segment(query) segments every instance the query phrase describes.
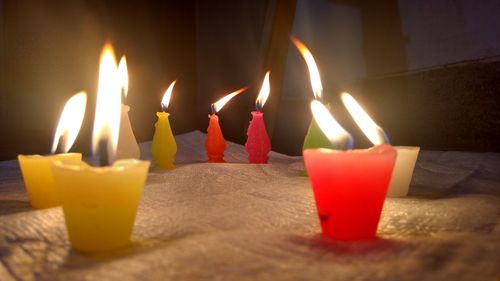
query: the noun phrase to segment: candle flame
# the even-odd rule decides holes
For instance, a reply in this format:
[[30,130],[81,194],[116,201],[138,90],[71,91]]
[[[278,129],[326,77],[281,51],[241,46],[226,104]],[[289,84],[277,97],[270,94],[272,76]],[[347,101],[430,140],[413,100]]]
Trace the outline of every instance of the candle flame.
[[176,80],[174,80],[170,85],[167,90],[166,90],[161,102],[162,109],[165,111],[168,108],[172,93],[175,83],[176,85]]
[[93,154],[98,154],[99,141],[107,141],[107,150],[109,162],[112,163],[116,155],[120,124],[121,110],[121,90],[123,85],[118,73],[115,57],[111,45],[105,45],[101,54],[99,70],[99,77],[97,98],[92,140]]
[[86,93],[82,91],[74,95],[67,101],[61,114],[54,138],[51,153],[55,153],[59,144],[60,140],[62,136],[62,152],[65,153],[69,151],[74,143],[79,132],[84,118],[87,99]]
[[310,77],[311,85],[315,98],[321,100],[322,98],[323,89],[319,71],[316,63],[314,58],[309,50],[304,43],[295,37],[291,36],[291,40],[299,51],[306,62],[309,72]]
[[387,136],[381,127],[377,125],[363,109],[357,101],[348,93],[345,92],[341,94],[341,98],[343,103],[354,120],[359,127],[369,140],[375,145],[379,145],[388,142]]
[[269,82],[270,71],[268,71],[265,76],[261,89],[256,101],[256,108],[259,110],[261,110],[266,102],[269,96],[270,92],[270,80]]
[[118,76],[120,81],[121,89],[123,92],[124,97],[127,97],[128,91],[129,81],[128,74],[128,70],[127,66],[126,57],[124,56],[122,56],[118,66]]
[[216,112],[219,112],[224,106],[224,105],[234,97],[247,89],[248,88],[244,87],[225,96],[216,102],[212,104],[214,110],[214,114]]
[[313,116],[316,122],[324,134],[329,139],[331,143],[337,143],[345,139],[351,139],[350,135],[334,118],[330,113],[328,109],[321,102],[317,100],[313,100],[310,105]]

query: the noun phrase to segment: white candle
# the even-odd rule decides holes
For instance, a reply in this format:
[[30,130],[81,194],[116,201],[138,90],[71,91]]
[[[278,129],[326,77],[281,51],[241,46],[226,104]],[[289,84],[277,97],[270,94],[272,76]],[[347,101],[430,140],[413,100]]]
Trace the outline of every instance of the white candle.
[[397,157],[392,176],[389,186],[387,196],[390,197],[403,197],[407,195],[409,190],[409,186],[411,181],[416,161],[420,148],[421,147],[401,146],[397,146],[393,147],[397,150]]

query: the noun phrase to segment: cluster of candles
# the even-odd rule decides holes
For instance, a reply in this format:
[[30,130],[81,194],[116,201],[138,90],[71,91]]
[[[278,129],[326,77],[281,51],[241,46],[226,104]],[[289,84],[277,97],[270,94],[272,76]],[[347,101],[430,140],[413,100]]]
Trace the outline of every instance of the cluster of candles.
[[[81,153],[67,153],[75,141],[83,121],[87,97],[85,92],[80,92],[68,100],[61,115],[54,138],[51,156],[19,155],[18,159],[30,200],[33,208],[45,208],[62,205],[69,238],[74,249],[88,252],[119,248],[129,244],[138,205],[151,162],[139,160],[140,150],[132,130],[128,115],[130,107],[122,103],[128,92],[128,73],[125,56],[117,66],[112,46],[106,45],[101,55],[97,98],[92,139],[93,162],[100,165],[92,166],[83,161]],[[361,129],[375,146],[369,149],[352,150],[352,136],[338,124],[330,113],[329,107],[322,104],[322,87],[319,72],[313,57],[307,47],[297,39],[292,37],[292,41],[300,51],[308,67],[315,99],[311,103],[311,109],[314,117],[304,141],[304,161],[312,186],[322,230],[325,235],[335,239],[350,240],[374,238],[384,201],[386,196],[402,197],[407,194],[419,147],[393,147],[387,144],[387,137],[384,132],[349,94],[342,93],[342,101]],[[245,147],[251,163],[267,163],[271,144],[266,130],[262,109],[270,93],[270,71],[265,75],[247,133],[248,137]],[[151,148],[155,167],[162,169],[173,169],[177,147],[170,125],[167,110],[176,80],[167,89],[161,102],[163,112],[157,112],[157,120]],[[246,89],[242,88],[227,95],[211,105],[205,146],[209,163],[224,163],[225,142],[217,114],[227,102]]]

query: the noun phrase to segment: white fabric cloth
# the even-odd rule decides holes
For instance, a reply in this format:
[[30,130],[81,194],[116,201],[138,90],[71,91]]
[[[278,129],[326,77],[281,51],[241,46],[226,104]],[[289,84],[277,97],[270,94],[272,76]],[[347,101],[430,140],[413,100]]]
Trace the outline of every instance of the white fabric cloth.
[[[243,146],[228,142],[225,164],[205,164],[204,134],[198,131],[176,136],[178,146],[177,169],[169,171],[151,170],[139,209],[130,248],[110,253],[86,255],[71,250],[65,229],[61,208],[34,210],[30,208],[16,160],[0,162],[0,280],[312,280],[496,280],[500,273],[500,154],[482,153],[422,151],[418,159],[409,197],[404,198],[390,198],[386,200],[379,228],[379,240],[358,242],[335,242],[322,238],[308,178],[300,175],[303,169],[302,159],[271,152],[268,165],[246,165],[247,157]],[[149,143],[141,143],[143,158],[150,159]]]

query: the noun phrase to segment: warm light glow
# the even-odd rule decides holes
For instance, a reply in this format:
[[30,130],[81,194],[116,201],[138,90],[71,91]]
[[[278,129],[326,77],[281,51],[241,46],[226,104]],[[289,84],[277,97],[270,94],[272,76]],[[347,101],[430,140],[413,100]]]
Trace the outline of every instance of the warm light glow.
[[270,80],[269,82],[270,71],[268,71],[265,76],[261,89],[256,101],[256,106],[258,110],[261,110],[266,102],[269,96],[270,92]]
[[300,52],[302,56],[306,62],[309,72],[311,83],[311,85],[315,98],[321,100],[322,98],[323,89],[319,71],[315,62],[314,58],[308,48],[299,40],[295,36],[290,36],[291,40]]
[[386,137],[384,132],[382,128],[377,125],[363,109],[359,104],[350,94],[346,93],[342,93],[341,96],[342,101],[350,114],[353,118],[362,131],[366,136],[374,145],[378,145],[382,144],[386,142]]
[[166,91],[162,99],[161,104],[163,110],[165,111],[168,107],[171,97],[174,86],[176,82],[176,80],[172,82]]
[[235,96],[246,90],[246,87],[240,89],[225,96],[219,100],[215,103],[212,104],[213,108],[215,112],[219,112],[225,104]]
[[123,92],[124,97],[127,97],[128,91],[129,80],[128,77],[128,70],[127,66],[126,57],[124,56],[122,56],[118,68],[118,76],[120,81],[121,89]]
[[337,143],[345,139],[349,139],[350,135],[334,118],[326,107],[321,102],[317,100],[313,100],[310,105],[313,116],[316,122],[327,138],[333,143]]
[[87,96],[85,92],[79,92],[73,96],[67,101],[61,114],[54,138],[51,153],[55,153],[62,136],[62,143],[61,147],[63,154],[69,151],[74,143],[82,125],[84,117],[87,99]]
[[98,90],[96,104],[96,108],[93,131],[92,142],[93,153],[96,154],[99,148],[99,142],[104,140],[107,141],[108,162],[112,163],[115,157],[119,134],[121,110],[121,93],[122,85],[119,77],[115,58],[113,50],[110,45],[106,45],[103,49],[100,60],[99,75]]

